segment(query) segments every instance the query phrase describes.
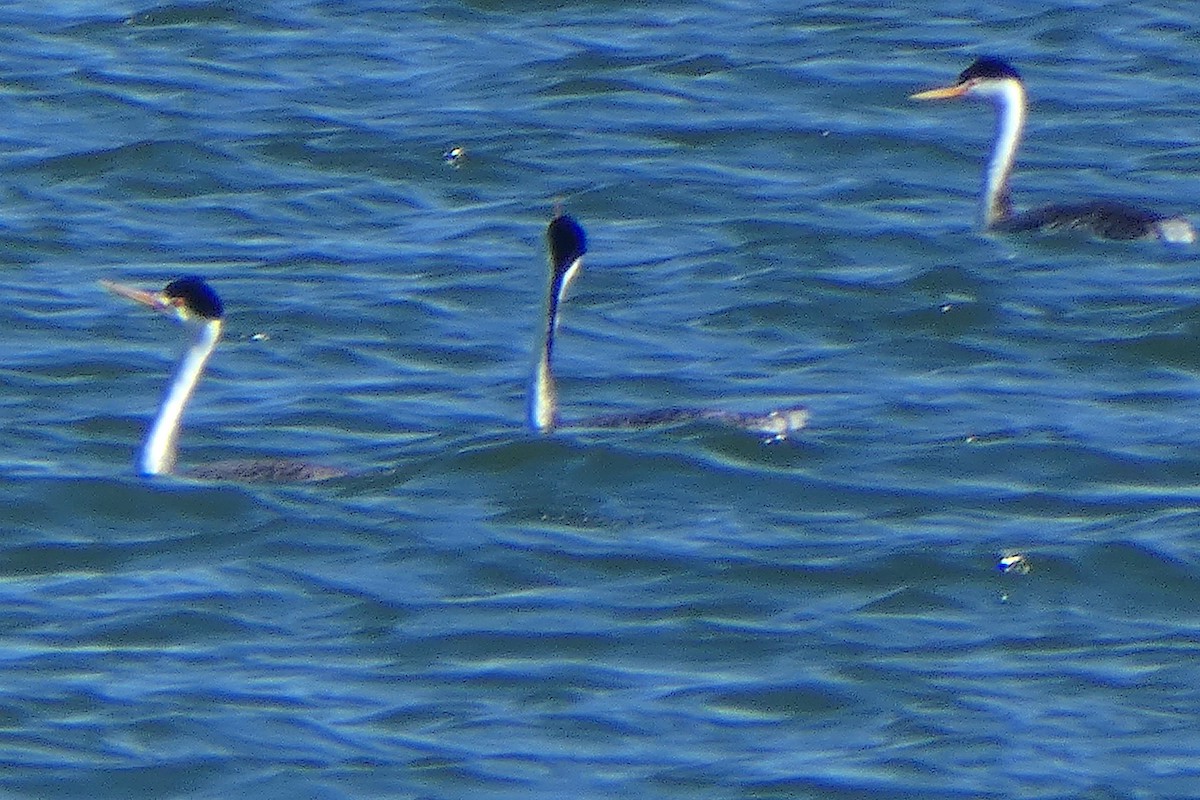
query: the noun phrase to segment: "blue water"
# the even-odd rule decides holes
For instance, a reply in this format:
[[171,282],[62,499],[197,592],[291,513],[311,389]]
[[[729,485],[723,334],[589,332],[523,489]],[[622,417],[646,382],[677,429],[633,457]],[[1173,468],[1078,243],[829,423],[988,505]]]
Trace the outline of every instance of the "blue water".
[[[951,81],[978,53],[1004,54],[1024,73],[1033,107],[1013,186],[1017,207],[1102,196],[1145,203],[1198,220],[1200,64],[1190,7],[1170,2],[932,3],[915,10],[870,3],[437,3],[95,4],[64,1],[0,8],[0,402],[6,446],[0,454],[0,796],[107,798],[1190,798],[1200,795],[1200,547],[1200,301],[1194,248],[981,235],[975,228],[976,190],[993,123],[986,106],[912,103],[908,94]],[[102,278],[154,288],[190,272],[204,275],[225,298],[228,331],[185,420],[183,464],[262,456],[310,459],[352,471],[329,483],[277,487],[137,477],[132,459],[184,338],[177,325],[104,292]],[[805,403],[811,429],[781,444],[710,424],[536,436],[525,430],[525,393],[546,294],[543,232],[558,203],[587,227],[591,248],[559,329],[557,361],[565,419],[679,406],[747,412]],[[995,568],[1010,553],[1022,554],[1029,572]]]

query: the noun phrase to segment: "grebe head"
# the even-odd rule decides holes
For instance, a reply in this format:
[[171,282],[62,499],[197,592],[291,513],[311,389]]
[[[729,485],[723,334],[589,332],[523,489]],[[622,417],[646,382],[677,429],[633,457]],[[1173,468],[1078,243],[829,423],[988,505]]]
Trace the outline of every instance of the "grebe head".
[[1011,96],[1015,93],[1024,95],[1020,74],[1004,60],[993,57],[980,57],[968,67],[962,71],[953,85],[912,94],[909,98],[920,100],[951,99],[966,97],[981,97],[991,99]]
[[109,281],[102,281],[102,285],[112,292],[154,310],[174,317],[185,324],[197,324],[222,319],[224,311],[222,302],[216,292],[200,277],[188,276],[172,281],[160,292],[155,293]]
[[569,215],[561,214],[551,221],[547,229],[547,238],[552,269],[551,290],[556,303],[561,302],[571,281],[578,273],[581,260],[587,249],[586,234],[580,225]]

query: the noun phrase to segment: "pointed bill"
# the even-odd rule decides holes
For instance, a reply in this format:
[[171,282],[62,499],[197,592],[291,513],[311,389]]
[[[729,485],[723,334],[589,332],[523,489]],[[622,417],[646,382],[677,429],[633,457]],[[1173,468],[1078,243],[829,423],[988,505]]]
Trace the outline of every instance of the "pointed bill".
[[112,293],[160,312],[171,311],[173,307],[162,294],[152,292],[107,280],[100,280],[101,285]]
[[921,100],[952,99],[960,97],[966,94],[968,87],[967,83],[962,83],[951,86],[924,91],[910,95],[910,99]]

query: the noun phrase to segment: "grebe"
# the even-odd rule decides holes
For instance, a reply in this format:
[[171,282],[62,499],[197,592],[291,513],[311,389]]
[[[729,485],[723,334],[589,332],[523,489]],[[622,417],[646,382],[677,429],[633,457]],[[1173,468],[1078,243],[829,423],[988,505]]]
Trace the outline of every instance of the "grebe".
[[1073,204],[1056,204],[1018,214],[1013,212],[1008,183],[1026,117],[1026,93],[1019,74],[1006,62],[998,58],[984,57],[978,59],[961,73],[953,85],[912,94],[910,99],[925,100],[950,99],[967,97],[988,99],[996,106],[997,126],[992,153],[985,172],[981,215],[984,228],[1004,232],[1086,230],[1102,238],[1121,240],[1156,238],[1173,243],[1192,243],[1196,241],[1196,231],[1188,220],[1182,217],[1169,217],[1147,210],[1111,201],[1101,201]]
[[[570,284],[580,273],[587,248],[586,235],[580,225],[569,215],[559,214],[548,225],[547,238],[551,269],[545,329],[529,396],[529,423],[534,430],[547,434],[561,426],[558,410],[557,390],[552,368],[552,355],[561,308]],[[760,414],[715,410],[672,408],[634,414],[597,417],[575,423],[570,427],[587,428],[632,428],[692,421],[709,421],[732,426],[765,436],[771,441],[785,440],[805,427],[810,413],[804,407],[796,406]]]
[[[224,311],[219,295],[202,279],[192,276],[173,281],[159,294],[103,280],[102,285],[112,292],[159,312],[171,315],[193,331],[193,337],[166,391],[157,414],[137,458],[137,469],[144,477],[175,473],[178,436],[182,417],[209,359],[215,350],[222,334]],[[221,462],[188,470],[188,476],[209,479],[289,482],[320,480],[345,475],[342,470],[291,460],[252,460]]]

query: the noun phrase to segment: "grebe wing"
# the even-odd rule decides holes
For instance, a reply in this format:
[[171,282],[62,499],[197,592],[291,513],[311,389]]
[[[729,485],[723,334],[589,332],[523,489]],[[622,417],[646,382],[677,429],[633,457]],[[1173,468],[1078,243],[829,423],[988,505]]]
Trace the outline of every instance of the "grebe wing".
[[222,461],[186,469],[183,473],[188,477],[204,480],[225,480],[243,482],[270,483],[285,483],[308,482],[326,480],[347,475],[347,471],[332,467],[300,461],[268,459]]

